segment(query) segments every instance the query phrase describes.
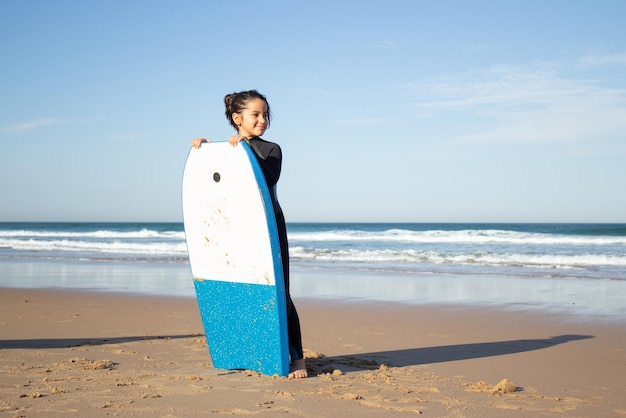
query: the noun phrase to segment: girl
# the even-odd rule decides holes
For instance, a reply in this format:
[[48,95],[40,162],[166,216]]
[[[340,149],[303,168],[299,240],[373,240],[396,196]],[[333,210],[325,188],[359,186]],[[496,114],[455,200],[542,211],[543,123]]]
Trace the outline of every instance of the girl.
[[[226,95],[224,100],[226,109],[225,114],[231,125],[239,134],[235,136],[231,136],[228,140],[231,145],[236,146],[243,140],[247,142],[254,151],[261,167],[272,199],[279,237],[285,286],[287,314],[289,347],[291,362],[289,378],[304,378],[308,376],[303,353],[299,318],[289,293],[289,262],[287,232],[284,216],[276,195],[276,184],[279,180],[282,162],[282,152],[278,144],[266,141],[260,138],[269,126],[271,116],[269,104],[264,96],[255,90],[251,90]],[[192,147],[198,148],[207,140],[203,138],[196,138],[191,143]]]

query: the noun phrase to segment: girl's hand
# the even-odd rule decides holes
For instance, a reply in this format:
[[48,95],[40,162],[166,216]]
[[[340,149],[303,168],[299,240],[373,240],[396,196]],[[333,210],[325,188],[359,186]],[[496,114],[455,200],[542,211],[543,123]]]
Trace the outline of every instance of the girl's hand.
[[235,135],[237,136],[232,136],[228,138],[229,143],[233,146],[235,146],[237,145],[243,140],[247,141],[248,139],[247,137],[239,135]]
[[191,144],[192,148],[197,149],[199,149],[200,148],[202,143],[205,143],[210,142],[203,138],[197,138],[193,140],[192,139]]

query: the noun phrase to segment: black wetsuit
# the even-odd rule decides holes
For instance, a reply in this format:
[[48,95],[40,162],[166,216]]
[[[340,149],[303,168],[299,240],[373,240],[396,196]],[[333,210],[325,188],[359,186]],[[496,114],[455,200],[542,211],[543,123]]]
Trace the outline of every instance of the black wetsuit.
[[259,137],[254,137],[249,140],[249,144],[254,151],[261,167],[272,199],[279,238],[284,279],[288,328],[289,349],[292,361],[302,359],[303,355],[301,332],[298,314],[292,301],[289,288],[289,257],[286,225],[284,216],[276,195],[276,185],[279,179],[282,165],[282,152],[279,145],[271,142],[266,141]]

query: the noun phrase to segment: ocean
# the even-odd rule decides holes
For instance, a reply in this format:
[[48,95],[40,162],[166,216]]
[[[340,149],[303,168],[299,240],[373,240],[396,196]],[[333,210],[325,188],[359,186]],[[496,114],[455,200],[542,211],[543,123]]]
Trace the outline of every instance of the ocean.
[[[588,224],[386,223],[289,223],[288,230],[294,297],[332,297],[350,300],[357,299],[391,300],[407,303],[489,303],[528,306],[576,307],[578,311],[626,316],[626,224]],[[0,223],[0,287],[52,287],[92,289],[186,296],[193,296],[193,285],[188,264],[182,223]]]

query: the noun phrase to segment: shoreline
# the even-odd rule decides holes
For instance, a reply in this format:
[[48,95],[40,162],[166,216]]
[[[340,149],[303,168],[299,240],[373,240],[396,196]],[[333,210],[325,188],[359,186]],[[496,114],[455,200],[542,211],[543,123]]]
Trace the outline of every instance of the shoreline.
[[[300,382],[248,372],[212,369],[195,297],[172,297],[64,289],[34,289],[0,288],[0,354],[3,358],[0,412],[31,416],[56,416],[73,411],[92,416],[116,414],[179,416],[192,416],[202,413],[271,415],[282,412],[302,416],[384,416],[390,412],[437,417],[536,416],[626,416],[626,400],[623,390],[623,378],[626,374],[626,328],[622,321],[581,320],[576,316],[530,310],[518,311],[489,306],[466,306],[451,304],[416,305],[378,301],[333,300],[314,298],[294,298],[302,324],[305,352],[311,377]],[[517,391],[499,394],[496,385],[507,378]]]
[[[626,291],[626,280],[581,279],[549,277],[488,276],[461,274],[408,273],[401,272],[342,269],[310,268],[295,266],[291,273],[291,293],[294,298],[309,298],[325,300],[403,303],[411,305],[452,305],[486,307],[514,310],[576,315],[582,319],[589,318],[611,321],[626,321],[626,305],[622,302]],[[189,265],[176,263],[130,262],[5,259],[0,265],[0,288],[66,289],[76,291],[113,292],[157,296],[175,296],[196,298]]]

